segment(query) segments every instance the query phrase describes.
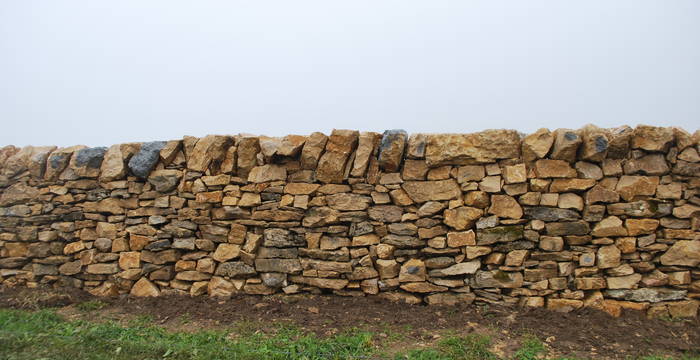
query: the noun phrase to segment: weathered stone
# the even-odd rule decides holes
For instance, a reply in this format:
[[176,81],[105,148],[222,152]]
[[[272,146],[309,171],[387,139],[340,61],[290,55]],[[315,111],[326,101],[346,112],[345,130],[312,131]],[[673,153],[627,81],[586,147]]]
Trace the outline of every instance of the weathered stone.
[[448,289],[447,287],[436,285],[426,282],[412,282],[410,283],[402,283],[400,287],[404,290],[409,292],[424,293],[447,291]]
[[678,217],[676,218],[686,219],[700,214],[700,206],[689,204],[685,204],[680,206],[674,207],[673,212],[673,216]]
[[602,170],[599,166],[592,163],[580,161],[575,164],[576,170],[580,178],[593,179],[598,180],[602,179],[604,175]]
[[503,173],[503,177],[506,184],[510,184],[521,183],[527,181],[527,172],[525,164],[516,164],[518,165],[505,166]]
[[477,271],[473,279],[472,284],[473,288],[518,288],[523,286],[523,275],[519,272],[506,272],[498,270],[492,271]]
[[160,295],[160,291],[157,286],[147,279],[147,278],[143,277],[137,281],[131,289],[130,293],[132,296],[143,297],[156,297]]
[[154,168],[159,160],[160,156],[160,151],[164,148],[167,143],[164,141],[155,141],[141,144],[139,151],[129,160],[128,167],[132,174],[140,178],[145,179]]
[[694,267],[700,264],[700,240],[678,240],[659,258],[662,265],[672,265],[689,266]]
[[39,191],[35,188],[29,186],[23,182],[19,182],[14,184],[7,188],[5,188],[0,196],[0,206],[8,206],[20,203],[28,202],[35,199],[39,195]]
[[479,219],[483,214],[483,210],[467,206],[463,206],[452,209],[448,209],[444,211],[444,223],[449,226],[457,230],[464,230],[473,227],[477,219]]
[[575,161],[578,149],[582,142],[581,136],[574,131],[566,129],[559,129],[554,132],[555,138],[551,154],[548,156],[552,159],[563,160],[571,163]]
[[616,192],[608,189],[600,185],[596,185],[586,192],[585,198],[586,204],[607,203],[611,203],[618,202],[621,196]]
[[379,165],[381,169],[387,172],[395,172],[399,169],[407,139],[407,133],[403,130],[388,130],[383,133],[379,149]]
[[670,169],[667,164],[664,155],[660,154],[651,154],[637,159],[629,159],[623,164],[624,173],[628,175],[663,175],[669,172]]
[[650,196],[654,195],[657,186],[659,182],[659,177],[633,176],[622,176],[616,186],[615,191],[626,201],[632,200],[637,196]]
[[522,154],[524,161],[531,162],[544,157],[548,154],[554,142],[554,137],[548,129],[541,128],[534,133],[525,137],[522,142]]
[[432,277],[440,277],[462,275],[470,274],[474,274],[479,269],[481,265],[481,261],[478,259],[467,262],[459,263],[453,265],[446,268],[431,270],[429,274]]
[[403,283],[404,282],[415,282],[424,281],[426,278],[426,270],[424,262],[421,260],[415,259],[411,259],[404,263],[401,267],[399,275],[399,281]]
[[630,236],[636,236],[646,234],[651,234],[655,232],[659,225],[659,220],[653,219],[625,219],[625,226]]
[[239,257],[240,253],[240,245],[223,243],[219,244],[216,250],[212,256],[213,259],[219,262],[225,262],[231,259]]
[[401,207],[392,205],[381,205],[369,208],[368,213],[370,219],[377,221],[389,223],[392,222],[397,222],[401,221],[403,211]]
[[[329,207],[313,207],[307,210],[302,221],[302,225],[306,227],[318,227],[333,224],[338,222],[340,213],[336,210]],[[370,216],[371,218],[371,211]],[[399,219],[400,221],[400,214]]]
[[285,229],[265,229],[263,237],[263,245],[267,247],[276,247],[280,248],[291,247],[305,246],[306,244],[304,237],[289,231]]
[[633,149],[640,149],[648,151],[652,151],[663,152],[668,151],[674,140],[673,130],[671,128],[657,127],[643,125],[639,125],[634,130],[631,140],[631,145]]
[[328,206],[336,210],[345,211],[359,211],[364,210],[368,208],[372,201],[370,197],[363,195],[356,194],[352,193],[340,193],[326,196],[326,201]]
[[421,203],[428,201],[450,200],[455,199],[461,196],[461,191],[457,183],[453,180],[440,180],[438,181],[408,181],[403,184],[402,187],[414,202]]
[[607,246],[603,246],[598,249],[597,256],[597,266],[602,269],[613,268],[619,266],[621,258],[621,253],[619,249],[614,245]]
[[580,235],[585,235],[589,234],[590,230],[589,224],[584,221],[574,221],[570,222],[554,222],[546,224],[546,230],[548,235],[555,236]]
[[594,227],[592,231],[593,236],[601,237],[620,236],[624,236],[628,235],[627,230],[623,226],[623,222],[618,217],[614,216],[610,216],[597,223]]
[[350,282],[345,279],[331,279],[310,277],[300,276],[290,276],[289,279],[291,282],[305,284],[310,286],[314,286],[320,288],[332,289],[337,290],[343,289]]
[[426,160],[429,166],[433,167],[443,165],[462,165],[493,162],[499,159],[518,158],[520,154],[520,137],[516,131],[510,130],[487,130],[479,133],[467,134],[435,134],[427,135]]
[[149,183],[154,186],[155,190],[162,193],[166,193],[174,190],[178,185],[182,176],[182,172],[178,170],[167,169],[153,171],[148,178]]
[[563,192],[572,192],[583,191],[593,187],[597,182],[593,179],[554,179],[550,186],[550,192],[556,193]]
[[373,132],[362,132],[359,136],[357,148],[350,175],[354,177],[363,177],[367,170],[371,158],[374,154],[380,139],[380,135]]
[[606,131],[597,127],[589,125],[582,129],[582,143],[579,152],[579,157],[584,160],[597,162],[601,162],[607,155],[609,143],[607,133]]
[[213,174],[218,174],[218,171],[227,153],[228,148],[232,145],[232,140],[229,136],[211,135],[207,135],[197,141],[192,152],[187,154],[187,168],[199,172],[204,172],[211,167],[214,171]]
[[518,203],[513,197],[506,195],[493,195],[491,198],[491,205],[487,213],[493,214],[499,217],[503,218],[520,219],[523,215],[523,211],[521,207]]
[[639,274],[631,274],[631,275],[616,277],[606,277],[607,285],[607,289],[630,289],[635,288],[637,284],[641,281],[643,275]]
[[524,211],[526,217],[529,218],[548,222],[565,221],[574,221],[580,219],[580,215],[575,211],[566,209],[545,207],[526,207]]
[[487,245],[502,242],[510,242],[524,238],[524,230],[522,225],[508,225],[506,226],[501,226],[485,229],[477,230],[477,245]]
[[607,297],[637,302],[648,302],[655,303],[665,301],[681,300],[685,298],[687,291],[683,290],[675,290],[659,288],[640,288],[642,289],[630,290],[608,290],[604,293]]
[[476,297],[473,293],[462,293],[458,294],[446,293],[438,293],[436,294],[432,294],[425,297],[425,302],[430,305],[441,305],[452,306],[460,304],[467,305],[473,303]]
[[350,155],[356,146],[359,134],[357,131],[345,130],[334,130],[326,143],[325,152],[320,158],[316,170],[316,176],[317,180],[323,183],[340,183],[344,180],[346,164]]
[[278,165],[267,164],[262,166],[253,167],[249,173],[248,178],[248,182],[259,183],[282,180],[286,180],[287,176],[287,172],[285,167]]
[[232,278],[240,278],[254,276],[256,273],[255,269],[251,266],[241,261],[234,261],[232,262],[226,262],[222,263],[216,268],[215,275],[220,276]]
[[576,170],[566,161],[560,160],[541,159],[536,161],[535,166],[535,171],[538,177],[545,178],[572,178],[577,176]]

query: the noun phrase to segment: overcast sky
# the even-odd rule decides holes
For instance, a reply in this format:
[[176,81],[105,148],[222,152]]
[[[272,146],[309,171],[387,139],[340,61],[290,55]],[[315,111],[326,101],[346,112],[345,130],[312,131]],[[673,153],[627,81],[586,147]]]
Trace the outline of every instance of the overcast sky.
[[342,128],[379,131],[400,127],[410,132],[472,132],[489,128],[514,128],[528,133],[539,128],[578,128],[589,122],[604,127],[639,124],[676,125],[695,132],[700,126],[700,0],[475,1],[353,0],[288,1],[116,1],[0,0],[0,145],[105,145],[124,142],[175,139],[188,135],[252,133],[272,135],[299,134]]

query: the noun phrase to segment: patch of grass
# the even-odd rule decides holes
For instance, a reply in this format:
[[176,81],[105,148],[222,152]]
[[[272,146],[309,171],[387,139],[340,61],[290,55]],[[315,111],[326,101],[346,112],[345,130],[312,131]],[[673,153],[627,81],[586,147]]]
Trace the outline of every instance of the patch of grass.
[[495,360],[499,358],[488,349],[491,342],[489,336],[471,334],[464,337],[449,337],[440,341],[435,349],[428,349],[412,350],[404,354],[397,355],[394,359],[427,360],[447,360],[451,359],[474,360]]
[[151,325],[143,319],[131,323],[125,327],[113,322],[94,323],[83,321],[67,321],[49,310],[30,312],[15,310],[0,310],[0,358],[10,360],[41,359],[73,360],[80,359],[294,359],[349,359],[366,357],[374,351],[370,334],[364,332],[346,333],[328,338],[319,338],[290,327],[283,327],[273,336],[254,334],[239,336],[234,340],[227,331],[205,331],[194,333],[172,333]]
[[92,301],[88,301],[80,303],[76,305],[76,308],[81,311],[86,312],[92,311],[99,310],[107,306],[108,304],[98,300],[94,300]]
[[539,358],[543,355],[546,355],[547,351],[545,346],[537,337],[530,335],[524,338],[522,344],[521,348],[515,353],[514,358],[516,360],[534,360]]

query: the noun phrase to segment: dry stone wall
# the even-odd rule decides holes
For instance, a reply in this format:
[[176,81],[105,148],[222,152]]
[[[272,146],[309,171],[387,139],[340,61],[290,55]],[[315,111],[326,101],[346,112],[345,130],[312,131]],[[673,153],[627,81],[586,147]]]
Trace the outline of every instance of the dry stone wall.
[[548,308],[564,311],[592,306],[616,315],[624,308],[646,310],[650,316],[694,316],[700,294],[700,131],[692,135],[681,129],[644,126],[605,129],[589,126],[579,130],[541,130],[526,136],[511,130],[491,130],[470,134],[408,134],[400,129],[379,133],[344,130],[278,138],[249,135],[186,137],[181,140],[122,144],[107,147],[5,147],[0,149],[0,282],[7,286],[72,286],[103,296],[180,294],[226,296],[234,294],[331,293],[341,296],[376,295],[397,301],[434,304],[496,303]]

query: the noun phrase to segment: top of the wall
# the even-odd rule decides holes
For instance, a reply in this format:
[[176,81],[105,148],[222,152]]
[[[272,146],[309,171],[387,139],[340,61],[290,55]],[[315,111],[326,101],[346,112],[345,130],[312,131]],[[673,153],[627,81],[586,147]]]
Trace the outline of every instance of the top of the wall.
[[[53,146],[28,146],[20,148],[11,145],[0,148],[0,187],[6,187],[20,178],[28,177],[40,181],[94,179],[104,182],[123,180],[130,176],[146,179],[155,171],[169,169],[185,169],[210,175],[227,174],[238,176],[242,180],[256,183],[284,179],[288,169],[308,170],[309,179],[327,183],[341,183],[353,178],[371,178],[381,172],[398,172],[404,159],[424,159],[428,166],[479,164],[515,160],[531,162],[541,158],[546,158],[570,162],[579,161],[600,162],[607,158],[623,158],[636,149],[652,152],[682,151],[692,147],[696,153],[700,137],[700,131],[691,134],[681,128],[644,126],[604,129],[589,125],[579,130],[561,129],[553,131],[541,129],[531,135],[523,135],[514,130],[490,130],[467,134],[408,134],[402,130],[387,130],[383,134],[348,130],[333,130],[329,136],[316,132],[307,136],[291,135],[280,137],[241,135],[211,135],[200,138],[187,136],[180,140],[120,144],[109,147],[96,147],[76,146],[61,148]],[[285,167],[274,167],[283,163]]]

